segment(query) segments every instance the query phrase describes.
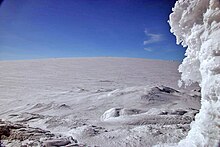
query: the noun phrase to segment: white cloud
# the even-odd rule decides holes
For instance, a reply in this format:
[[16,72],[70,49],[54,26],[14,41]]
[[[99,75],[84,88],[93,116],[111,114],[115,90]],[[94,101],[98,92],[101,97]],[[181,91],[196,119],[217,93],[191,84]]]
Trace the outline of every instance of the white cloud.
[[151,48],[144,48],[145,51],[152,52],[154,50]]
[[144,41],[144,45],[150,44],[162,41],[163,39],[163,35],[162,34],[158,34],[150,33],[145,29],[145,31],[144,31],[146,36],[150,39]]

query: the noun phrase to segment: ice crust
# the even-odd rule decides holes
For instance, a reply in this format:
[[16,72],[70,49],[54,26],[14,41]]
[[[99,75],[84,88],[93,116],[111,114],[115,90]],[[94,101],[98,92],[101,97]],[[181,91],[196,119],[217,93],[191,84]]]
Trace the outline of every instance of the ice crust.
[[185,47],[187,47],[185,55],[186,56],[182,63],[179,67],[179,71],[181,72],[181,83],[188,85],[197,82],[200,84],[202,97],[201,100],[201,107],[200,112],[196,115],[195,120],[191,125],[191,129],[185,139],[179,142],[178,146],[212,147],[219,146],[220,140],[220,0],[178,0],[175,4],[173,11],[170,15],[169,23],[171,27],[171,31],[176,37],[177,44],[181,44]]

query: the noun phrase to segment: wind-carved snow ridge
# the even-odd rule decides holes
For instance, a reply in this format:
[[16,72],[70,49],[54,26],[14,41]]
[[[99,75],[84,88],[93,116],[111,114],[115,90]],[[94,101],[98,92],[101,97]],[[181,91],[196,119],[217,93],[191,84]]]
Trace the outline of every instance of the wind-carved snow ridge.
[[179,68],[179,71],[182,73],[181,78],[181,82],[187,85],[197,82],[200,84],[202,97],[201,102],[201,107],[200,112],[196,115],[195,120],[191,125],[191,129],[185,139],[179,142],[178,146],[209,147],[214,147],[220,145],[220,0],[178,0],[173,9],[173,13],[170,14],[170,20],[171,32],[175,35],[177,40],[177,44],[181,43],[184,47],[188,47],[185,54],[186,56]]

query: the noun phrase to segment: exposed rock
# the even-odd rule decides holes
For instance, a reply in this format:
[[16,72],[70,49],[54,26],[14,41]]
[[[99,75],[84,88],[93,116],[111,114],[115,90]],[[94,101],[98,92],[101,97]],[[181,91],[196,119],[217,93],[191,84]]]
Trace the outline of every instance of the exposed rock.
[[69,140],[65,140],[58,139],[54,140],[50,140],[44,141],[42,145],[45,147],[57,146],[57,147],[61,146],[65,146],[71,143]]
[[155,87],[159,89],[159,91],[167,93],[178,93],[180,92],[172,88],[168,87],[161,85],[163,86],[157,87]]
[[23,117],[25,118],[18,121],[16,122],[24,123],[22,122],[27,122],[34,119],[42,119],[45,117],[43,115],[31,113],[24,113],[18,117],[24,118]]
[[188,112],[185,110],[176,110],[172,112],[171,111],[171,115],[183,115]]
[[1,140],[2,136],[9,137],[10,135],[10,130],[9,126],[2,124],[4,125],[0,125],[0,138]]
[[171,96],[175,96],[175,94],[180,94],[180,92],[172,88],[168,87],[161,85],[163,86],[155,87],[151,88],[151,89],[148,93],[141,96],[141,97],[142,100],[146,100],[150,102],[155,101],[168,101],[168,99],[167,95]]
[[62,109],[62,108],[66,109],[65,108],[69,109],[72,108],[68,105],[64,103],[64,104],[59,105],[58,109],[59,108]]
[[0,118],[0,140],[3,140],[3,143],[1,143],[1,146],[7,145],[12,146],[42,146],[46,147],[59,146],[70,146],[71,144],[74,146],[79,146],[79,145],[76,140],[71,137],[67,137],[57,134],[57,135],[45,130],[38,128],[29,127],[29,126],[22,124],[17,124],[7,121],[2,121]]

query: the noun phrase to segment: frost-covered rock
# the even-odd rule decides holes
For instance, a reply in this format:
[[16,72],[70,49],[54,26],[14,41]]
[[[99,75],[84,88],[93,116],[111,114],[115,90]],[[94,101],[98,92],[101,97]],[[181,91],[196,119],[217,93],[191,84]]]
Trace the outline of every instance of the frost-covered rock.
[[105,113],[101,116],[100,120],[102,121],[106,121],[112,118],[120,117],[121,116],[125,116],[136,115],[140,113],[142,113],[142,111],[138,109],[122,108],[112,108],[108,110],[104,112]]
[[219,146],[220,140],[220,0],[180,0],[176,2],[173,12],[170,16],[170,21],[171,31],[176,37],[178,45],[181,43],[185,47],[187,47],[186,54],[185,52],[186,57],[183,61],[178,70],[182,73],[181,77],[181,81],[185,83],[185,85],[190,85],[191,83],[198,82],[201,87],[201,97],[202,95],[200,113],[196,115],[195,120],[191,125],[191,129],[189,132],[187,137],[179,143],[179,146],[187,146],[212,147]]
[[114,118],[119,116],[119,113],[122,108],[112,108],[104,112],[104,114],[102,115],[100,119],[102,120],[100,121],[105,121],[111,118]]

